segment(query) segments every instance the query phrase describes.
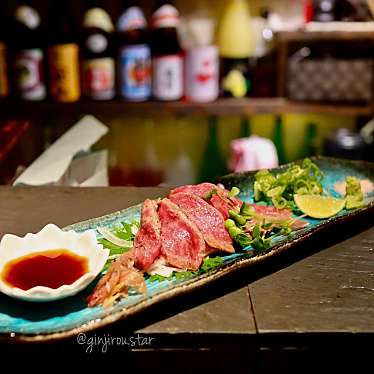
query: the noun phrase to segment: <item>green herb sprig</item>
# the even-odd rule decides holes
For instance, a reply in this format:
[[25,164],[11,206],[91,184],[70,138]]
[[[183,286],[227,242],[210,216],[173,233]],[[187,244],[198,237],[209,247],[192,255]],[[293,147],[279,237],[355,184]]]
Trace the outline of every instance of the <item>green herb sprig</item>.
[[[118,257],[122,254],[132,249],[128,247],[122,247],[115,244],[111,242],[104,238],[98,239],[98,243],[103,245],[103,247],[109,249],[109,258],[106,263],[103,269],[103,272],[106,272],[112,263]],[[139,228],[140,224],[139,221],[134,221],[130,222],[132,223],[123,222],[113,227],[112,230],[113,234],[119,238],[128,241],[133,241],[135,236],[133,232],[133,226]]]
[[256,202],[259,201],[266,202],[267,204],[271,204],[280,209],[287,208],[293,210],[297,209],[293,198],[294,194],[317,194],[319,195],[323,193],[322,181],[323,179],[323,174],[316,164],[307,158],[303,160],[302,165],[291,165],[286,171],[274,175],[268,170],[262,170],[256,173],[254,185],[254,197]]

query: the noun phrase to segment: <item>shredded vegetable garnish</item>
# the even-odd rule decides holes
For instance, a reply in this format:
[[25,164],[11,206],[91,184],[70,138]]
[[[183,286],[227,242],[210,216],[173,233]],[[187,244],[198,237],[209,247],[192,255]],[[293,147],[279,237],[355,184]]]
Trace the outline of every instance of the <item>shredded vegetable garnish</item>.
[[353,209],[362,207],[364,204],[364,198],[362,190],[360,181],[355,177],[349,175],[346,179],[346,208],[349,209]]
[[101,227],[97,231],[103,235],[103,238],[98,239],[98,243],[102,244],[106,248],[110,250],[109,257],[107,262],[104,267],[103,272],[107,271],[113,261],[123,253],[129,251],[133,245],[133,241],[136,233],[140,225],[139,221],[133,221],[132,223],[128,223],[124,222],[116,225],[110,229]]
[[271,203],[276,207],[280,209],[286,208],[295,209],[295,204],[293,198],[294,194],[322,194],[323,190],[322,184],[323,174],[316,164],[309,159],[304,159],[302,165],[294,165],[288,168],[285,172],[275,175],[274,175],[268,170],[262,170],[256,173],[254,185],[254,195],[255,201],[262,201],[267,203]]
[[132,246],[133,242],[132,241],[123,239],[116,235],[109,229],[105,227],[98,227],[97,229],[100,234],[108,241],[113,244],[119,247],[123,247],[127,248]]
[[151,275],[148,280],[152,282],[159,281],[170,280],[174,279],[179,280],[188,278],[202,274],[206,273],[218,267],[223,264],[223,258],[218,256],[214,257],[206,257],[203,262],[199,269],[194,271],[183,271],[173,272],[172,276],[167,277],[157,274]]

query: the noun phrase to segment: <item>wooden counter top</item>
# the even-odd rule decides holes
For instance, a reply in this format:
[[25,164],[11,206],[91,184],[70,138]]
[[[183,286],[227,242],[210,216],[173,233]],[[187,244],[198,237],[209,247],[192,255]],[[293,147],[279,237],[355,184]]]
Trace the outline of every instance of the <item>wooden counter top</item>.
[[[208,295],[201,294],[178,301],[178,305],[167,310],[156,310],[143,316],[133,327],[143,334],[155,337],[157,344],[147,354],[153,357],[155,349],[164,350],[199,348],[200,359],[209,361],[209,357],[201,353],[201,349],[218,350],[227,349],[232,352],[235,361],[251,357],[256,351],[261,352],[255,364],[259,369],[269,368],[267,352],[287,346],[303,349],[326,344],[331,337],[345,345],[351,341],[364,345],[368,339],[374,340],[374,238],[373,217],[366,215],[356,222],[342,225],[323,237],[319,236],[292,250],[290,254],[273,259],[264,266],[260,266],[251,273],[242,274],[229,285],[225,285],[219,290],[214,290]],[[62,226],[109,213],[141,202],[147,197],[153,198],[167,194],[169,188],[24,188],[0,187],[0,237],[6,233],[23,234],[37,231],[49,222]],[[128,333],[130,327],[122,324],[114,326],[109,333],[123,334]],[[142,365],[147,366],[147,360],[142,361]]]

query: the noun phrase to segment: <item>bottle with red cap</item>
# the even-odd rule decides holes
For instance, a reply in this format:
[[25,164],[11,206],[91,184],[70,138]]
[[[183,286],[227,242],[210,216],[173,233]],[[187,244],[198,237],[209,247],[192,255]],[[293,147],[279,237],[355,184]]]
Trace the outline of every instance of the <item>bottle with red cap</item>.
[[135,3],[125,10],[118,20],[117,25],[118,36],[117,36],[119,48],[118,53],[118,84],[120,96],[129,101],[144,101],[150,98],[152,89],[151,70],[151,53],[146,30],[147,24],[142,10]]
[[180,20],[178,11],[171,3],[166,3],[157,9],[152,16],[152,54],[153,76],[153,95],[155,99],[163,101],[174,101],[179,100],[183,97],[184,91],[183,52],[178,37],[177,30]]
[[87,10],[84,15],[81,45],[82,63],[82,79],[83,93],[86,98],[94,100],[111,100],[115,95],[115,67],[113,45],[113,35],[114,27],[108,13],[100,7],[95,6]]

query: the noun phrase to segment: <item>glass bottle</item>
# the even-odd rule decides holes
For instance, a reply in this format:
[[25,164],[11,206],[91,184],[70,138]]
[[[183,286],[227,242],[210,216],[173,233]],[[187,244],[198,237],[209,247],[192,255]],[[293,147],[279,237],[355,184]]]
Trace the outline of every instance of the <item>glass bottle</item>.
[[308,123],[305,130],[304,141],[302,149],[299,158],[302,159],[308,157],[314,156],[316,155],[316,151],[317,145],[316,146],[317,136],[317,127],[315,123]]
[[163,101],[173,101],[180,100],[183,96],[184,92],[183,75],[183,52],[178,38],[177,29],[180,22],[178,10],[172,5],[168,3],[158,8],[152,16],[152,32],[151,36],[152,40],[151,44],[152,52],[153,78],[153,95],[155,99]]
[[247,138],[251,136],[251,126],[250,119],[246,116],[241,118],[240,129],[239,138]]
[[138,6],[134,5],[126,9],[122,14],[118,20],[117,25],[118,53],[118,84],[120,96],[126,100],[131,101],[145,101],[150,98],[152,89],[151,68],[151,52],[146,28],[147,26],[146,20],[142,11]]
[[9,25],[7,21],[7,17],[4,10],[2,6],[0,6],[0,99],[8,98],[9,92],[9,88],[8,65],[7,60],[8,58],[8,47]]
[[52,100],[60,102],[75,102],[79,100],[81,96],[80,81],[79,58],[79,37],[72,17],[69,11],[68,1],[55,1],[50,3],[50,8],[49,15],[50,25],[48,29],[49,33],[48,54],[49,80],[49,90]]
[[176,156],[171,162],[168,166],[165,171],[165,179],[164,183],[170,186],[174,186],[191,184],[195,182],[195,174],[191,159],[187,151],[187,147],[185,139],[185,131],[190,131],[190,123],[185,123],[182,118],[177,118],[175,123],[176,127],[176,134],[177,138],[175,143],[176,147]]
[[198,175],[198,182],[202,182],[213,181],[218,177],[226,174],[228,170],[227,165],[225,158],[222,153],[219,143],[218,130],[218,118],[214,116],[210,116],[208,120],[208,124],[209,128],[208,133],[208,137]]
[[282,118],[281,116],[277,116],[275,122],[273,137],[273,141],[277,151],[278,157],[279,165],[286,164],[287,160],[284,143],[283,132],[283,123]]
[[41,22],[41,18],[37,10],[31,6],[31,1],[24,1],[15,8],[13,24],[12,57],[12,84],[15,96],[20,99],[36,101],[45,99],[46,95],[46,89],[44,69],[44,62],[45,58],[44,54],[45,42]]
[[252,86],[251,79],[250,57],[254,54],[254,44],[252,38],[250,25],[251,19],[249,9],[245,0],[229,0],[224,11],[218,30],[218,43],[220,51],[221,61],[221,75],[222,89],[224,96],[235,97],[244,97],[249,95]]
[[114,27],[108,13],[100,7],[91,7],[85,12],[83,21],[81,45],[82,67],[82,87],[84,96],[89,99],[96,100],[111,100],[115,95],[115,68],[113,38]]

